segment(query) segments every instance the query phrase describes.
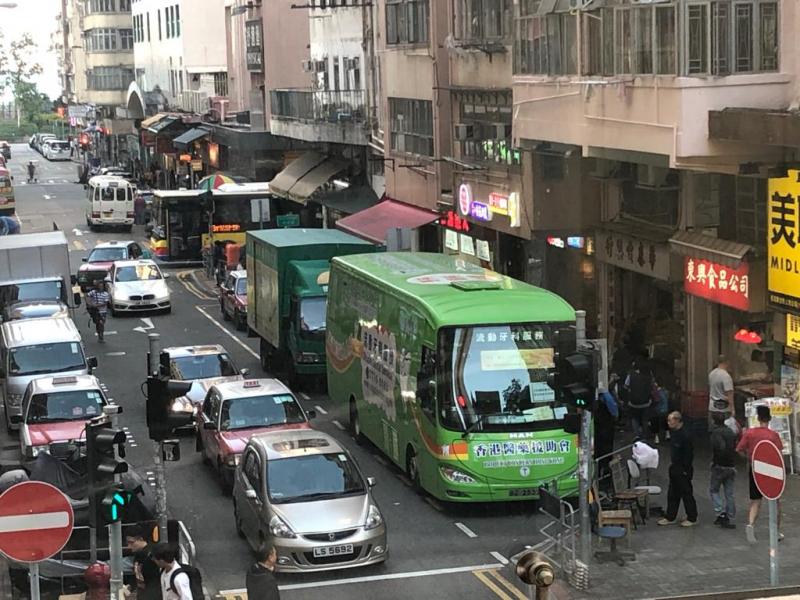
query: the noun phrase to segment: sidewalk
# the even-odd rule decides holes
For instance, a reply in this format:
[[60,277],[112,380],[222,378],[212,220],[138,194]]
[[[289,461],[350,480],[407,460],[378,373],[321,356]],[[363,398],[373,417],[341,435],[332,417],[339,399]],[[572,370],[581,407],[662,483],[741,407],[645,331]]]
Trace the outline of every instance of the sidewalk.
[[[615,563],[599,563],[593,560],[590,565],[590,588],[583,593],[564,586],[558,600],[577,600],[601,598],[627,599],[662,598],[687,594],[707,594],[768,588],[770,583],[769,564],[768,508],[765,500],[755,529],[758,542],[751,546],[744,537],[749,502],[747,464],[742,458],[737,465],[735,530],[722,529],[712,524],[715,518],[708,490],[710,467],[710,452],[703,436],[695,439],[694,490],[699,512],[698,525],[689,529],[676,525],[661,527],[656,525],[658,518],[650,517],[645,525],[632,532],[631,547],[637,558],[621,567]],[[783,520],[782,529],[787,538],[779,544],[780,586],[800,585],[800,476],[789,475],[782,501]],[[666,508],[667,472],[669,461],[669,447],[667,443],[659,445],[660,462],[657,474],[651,482],[662,487],[662,495],[652,503]]]

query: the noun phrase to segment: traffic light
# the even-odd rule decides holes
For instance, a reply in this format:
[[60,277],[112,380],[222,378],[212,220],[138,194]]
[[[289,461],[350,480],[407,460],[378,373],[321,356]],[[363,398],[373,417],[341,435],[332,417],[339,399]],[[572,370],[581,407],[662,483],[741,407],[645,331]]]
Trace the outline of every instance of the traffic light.
[[147,389],[146,412],[150,440],[163,441],[169,437],[174,429],[189,425],[194,417],[192,413],[172,410],[173,401],[178,398],[187,394],[192,386],[191,382],[176,381],[157,376],[150,376],[147,380]]
[[113,428],[107,420],[90,421],[86,428],[86,449],[88,486],[90,506],[90,520],[93,527],[97,526],[97,516],[107,491],[114,486],[114,479],[116,475],[128,472],[128,464],[123,460],[118,460],[117,454],[123,459],[125,455],[125,444],[127,436],[123,430]]
[[125,489],[120,485],[115,485],[106,492],[101,504],[102,512],[103,517],[106,523],[112,523],[124,520],[128,510],[133,500],[134,496],[133,492]]
[[582,409],[593,410],[596,396],[597,384],[597,372],[599,365],[593,350],[576,350],[564,356],[556,355],[554,359],[554,369],[548,378],[548,383],[555,392],[558,399],[565,405]]

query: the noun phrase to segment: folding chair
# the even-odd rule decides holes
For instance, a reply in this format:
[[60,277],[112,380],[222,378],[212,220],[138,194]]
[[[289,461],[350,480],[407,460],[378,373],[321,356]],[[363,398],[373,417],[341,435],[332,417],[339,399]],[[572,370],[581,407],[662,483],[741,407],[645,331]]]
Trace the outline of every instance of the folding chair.
[[[628,477],[627,470],[624,465],[621,458],[617,456],[609,463],[609,467],[612,477],[613,491],[612,500],[617,503],[617,506],[622,509],[626,508],[633,511],[634,507],[639,509],[638,511],[643,525],[646,520],[646,513],[643,509],[643,504],[646,508],[648,494],[648,490],[631,488],[628,485]],[[634,514],[633,525],[635,530],[636,526],[635,512]]]

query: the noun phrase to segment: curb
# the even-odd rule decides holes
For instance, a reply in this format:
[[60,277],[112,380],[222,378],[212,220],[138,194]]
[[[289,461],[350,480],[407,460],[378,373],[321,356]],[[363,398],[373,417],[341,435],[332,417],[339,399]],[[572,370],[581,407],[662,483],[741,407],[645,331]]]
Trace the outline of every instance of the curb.
[[202,273],[202,269],[195,269],[190,272],[189,276],[199,289],[208,295],[217,298],[219,292],[216,285],[211,285],[208,279],[204,276],[201,277],[197,274]]

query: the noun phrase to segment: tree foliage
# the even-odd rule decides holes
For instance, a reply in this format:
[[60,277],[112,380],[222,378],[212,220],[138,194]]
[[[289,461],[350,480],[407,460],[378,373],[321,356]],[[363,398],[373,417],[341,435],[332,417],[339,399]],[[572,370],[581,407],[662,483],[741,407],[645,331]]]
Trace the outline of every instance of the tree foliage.
[[48,111],[49,98],[38,91],[36,84],[32,81],[35,76],[42,73],[42,66],[33,59],[32,54],[36,47],[36,43],[30,33],[23,34],[20,38],[7,43],[0,30],[0,94],[6,90],[10,90],[25,119],[31,122],[38,114]]

